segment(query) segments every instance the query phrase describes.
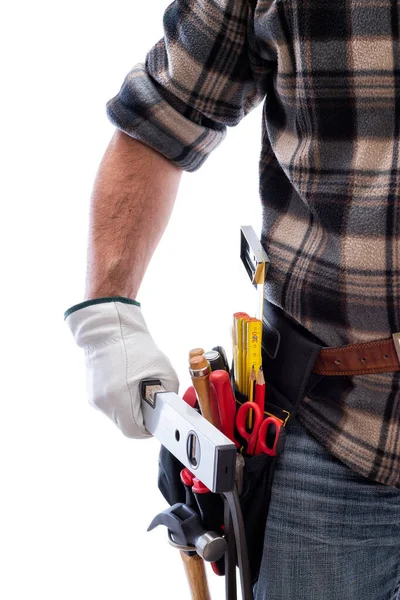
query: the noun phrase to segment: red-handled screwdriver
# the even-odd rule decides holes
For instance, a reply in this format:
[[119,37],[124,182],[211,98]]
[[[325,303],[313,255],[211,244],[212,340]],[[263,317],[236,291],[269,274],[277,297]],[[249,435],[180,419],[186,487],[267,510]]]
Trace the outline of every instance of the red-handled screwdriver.
[[241,446],[234,436],[234,428],[236,413],[236,403],[229,375],[225,370],[217,370],[210,373],[210,384],[212,384],[215,389],[218,401],[218,406],[221,425],[221,430],[237,447]]

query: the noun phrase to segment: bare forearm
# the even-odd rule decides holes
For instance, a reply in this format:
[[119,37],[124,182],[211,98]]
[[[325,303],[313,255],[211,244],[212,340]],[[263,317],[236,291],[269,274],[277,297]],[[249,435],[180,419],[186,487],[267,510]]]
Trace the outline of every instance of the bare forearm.
[[123,296],[135,299],[150,260],[162,236],[170,218],[183,171],[157,152],[123,133],[117,130],[114,135],[106,151],[96,177],[91,202],[88,258],[85,300],[108,296]]

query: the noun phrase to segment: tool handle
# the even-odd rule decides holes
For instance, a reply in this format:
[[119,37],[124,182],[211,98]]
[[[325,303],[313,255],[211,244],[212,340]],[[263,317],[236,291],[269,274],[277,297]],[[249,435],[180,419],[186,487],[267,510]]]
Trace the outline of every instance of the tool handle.
[[[240,434],[247,442],[246,453],[250,455],[254,454],[255,449],[259,433],[259,430],[263,421],[263,413],[258,405],[253,402],[245,402],[240,408],[237,413],[236,424],[237,429]],[[255,414],[255,419],[251,432],[247,431],[247,420],[249,413],[252,409]]]
[[209,377],[210,375],[210,364],[206,358],[197,356],[190,359],[190,370],[193,386],[195,388],[202,416],[213,425],[217,426],[214,419],[212,409],[211,393]]
[[214,420],[211,407],[210,389],[208,376],[203,377],[199,377],[192,380],[194,388],[195,388],[202,416],[214,425]]
[[221,431],[238,447],[240,446],[239,442],[235,439],[234,432],[234,427],[236,415],[236,402],[230,379],[230,375],[224,370],[217,370],[210,373],[210,387],[215,389],[217,397],[217,402],[219,410],[221,425]]
[[183,551],[180,551],[186,573],[191,593],[192,600],[211,600],[205,568],[204,561],[199,555],[189,556]]
[[[272,456],[276,456],[279,439],[280,432],[282,427],[282,422],[276,417],[271,416],[266,418],[260,427],[254,453],[256,455],[263,453]],[[271,433],[271,437],[273,441],[271,446],[267,444],[272,441],[268,439],[268,433]],[[269,431],[272,426],[272,432]]]

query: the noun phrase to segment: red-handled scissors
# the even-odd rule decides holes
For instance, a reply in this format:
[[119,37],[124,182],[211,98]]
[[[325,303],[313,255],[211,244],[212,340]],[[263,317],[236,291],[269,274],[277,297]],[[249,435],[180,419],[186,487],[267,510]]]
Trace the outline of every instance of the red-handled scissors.
[[[263,453],[267,454],[271,456],[275,456],[279,439],[280,431],[283,423],[277,418],[273,416],[269,416],[264,419],[264,414],[260,406],[253,402],[246,402],[239,409],[236,416],[236,426],[239,433],[247,442],[247,446],[246,453],[250,455],[257,455]],[[246,425],[250,409],[254,411],[254,424],[251,432],[247,432]],[[270,437],[271,427],[274,441],[272,447],[268,443]]]

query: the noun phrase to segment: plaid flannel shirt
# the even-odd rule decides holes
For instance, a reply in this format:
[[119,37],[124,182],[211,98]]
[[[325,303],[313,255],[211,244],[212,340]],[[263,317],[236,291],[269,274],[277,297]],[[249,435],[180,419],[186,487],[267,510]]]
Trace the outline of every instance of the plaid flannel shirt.
[[[118,128],[156,150],[188,172],[197,170],[225,137],[227,126],[237,125],[246,114],[263,101],[262,146],[260,161],[260,195],[263,208],[262,241],[271,261],[265,295],[330,347],[386,338],[400,329],[400,7],[399,0],[335,0],[175,0],[164,13],[164,36],[129,73],[118,95],[107,103],[108,117]],[[342,393],[321,398],[308,396],[300,403],[298,419],[334,455],[361,475],[378,482],[400,488],[400,372],[347,377]]]

